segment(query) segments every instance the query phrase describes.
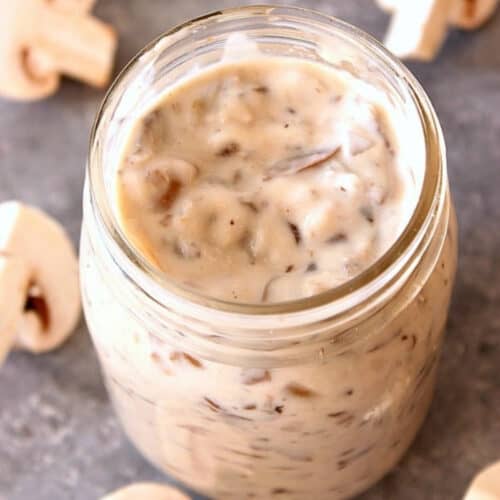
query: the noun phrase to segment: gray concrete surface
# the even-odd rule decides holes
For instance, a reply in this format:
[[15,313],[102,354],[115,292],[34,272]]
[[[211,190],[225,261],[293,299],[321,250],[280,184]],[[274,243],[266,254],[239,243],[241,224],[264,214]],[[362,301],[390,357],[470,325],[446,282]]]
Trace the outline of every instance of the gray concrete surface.
[[[397,469],[360,499],[367,500],[458,500],[474,473],[492,460],[500,459],[500,124],[500,13],[486,28],[474,34],[453,33],[437,62],[411,66],[433,99],[444,128],[449,150],[449,170],[460,222],[460,265],[436,397],[429,417],[414,446]],[[84,322],[62,349],[39,357],[14,352],[0,371],[0,495],[9,500],[92,500],[126,483],[138,480],[164,480],[126,441],[111,410]],[[64,83],[57,95],[44,102],[29,104],[0,103],[0,201],[15,198],[40,206],[61,220],[77,243],[81,219],[81,193],[89,128],[103,94],[70,81]],[[96,13],[116,26],[121,36],[117,68],[122,67],[146,42],[174,24],[212,9],[235,5],[242,0],[100,0]],[[312,6],[350,21],[380,37],[388,20],[369,0],[291,1],[288,3]]]

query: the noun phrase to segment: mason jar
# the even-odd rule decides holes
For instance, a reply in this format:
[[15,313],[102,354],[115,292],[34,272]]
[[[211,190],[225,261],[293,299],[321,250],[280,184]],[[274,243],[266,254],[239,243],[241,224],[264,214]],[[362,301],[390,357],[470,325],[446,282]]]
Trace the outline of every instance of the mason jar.
[[[356,28],[316,12],[296,8],[261,6],[217,12],[175,28],[146,47],[119,76],[104,101],[93,129],[84,196],[84,219],[81,244],[81,276],[86,317],[109,393],[125,432],[145,457],[159,468],[196,490],[216,499],[345,499],[367,488],[389,471],[407,450],[426,415],[432,397],[456,265],[457,231],[446,171],[445,147],[439,124],[427,96],[411,74],[376,41]],[[406,154],[418,197],[410,221],[391,248],[369,268],[342,285],[318,295],[286,303],[252,305],[224,302],[186,289],[161,274],[134,248],[118,223],[114,178],[128,130],[169,86],[219,61],[229,41],[237,52],[243,35],[267,54],[313,60],[347,72],[386,95],[401,135],[401,152]]]

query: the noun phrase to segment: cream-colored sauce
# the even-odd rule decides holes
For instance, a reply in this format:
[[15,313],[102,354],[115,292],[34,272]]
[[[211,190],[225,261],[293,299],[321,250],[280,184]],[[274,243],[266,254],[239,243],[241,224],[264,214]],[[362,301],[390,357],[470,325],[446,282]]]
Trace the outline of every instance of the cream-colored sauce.
[[368,267],[394,243],[410,216],[416,196],[408,168],[400,158],[398,138],[383,98],[354,83],[339,71],[321,64],[294,59],[261,56],[246,60],[220,63],[170,89],[133,129],[117,174],[117,197],[122,224],[127,235],[146,258],[172,279],[210,296],[238,302],[278,302],[314,295],[346,281]]
[[[371,86],[341,70],[299,60],[248,55],[248,44],[240,37],[227,44],[224,61],[175,85],[135,124],[117,170],[117,205],[124,231],[142,253],[169,277],[214,297],[246,302],[279,301],[314,294],[348,280],[378,258],[398,237],[414,209],[424,171],[425,146],[407,115],[399,117],[398,110]],[[227,349],[224,336],[229,330],[216,314],[198,318],[167,313],[157,322],[138,288],[137,294],[121,293],[126,279],[109,263],[87,211],[81,246],[82,284],[86,315],[112,398],[125,430],[142,453],[163,470],[213,498],[228,500],[246,498],[292,500],[349,498],[373,484],[396,464],[414,438],[430,404],[456,264],[456,226],[451,207],[451,219],[444,210],[426,255],[392,300],[353,327],[357,340],[343,348],[341,338],[318,344],[317,357],[307,358],[312,333],[303,330],[303,342],[294,331],[289,340],[276,340],[273,328],[265,332],[266,353]],[[192,334],[198,320],[207,330],[209,349]],[[282,314],[272,324],[282,331]]]

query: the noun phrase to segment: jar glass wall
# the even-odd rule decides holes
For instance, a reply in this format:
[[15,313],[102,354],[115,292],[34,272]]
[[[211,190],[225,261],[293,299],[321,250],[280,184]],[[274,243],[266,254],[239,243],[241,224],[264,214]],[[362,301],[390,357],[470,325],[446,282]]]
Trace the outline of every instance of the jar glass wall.
[[[82,283],[86,316],[111,397],[128,436],[151,462],[194,488],[216,498],[344,498],[367,488],[394,466],[411,443],[430,405],[456,264],[456,225],[447,182],[444,146],[437,119],[425,94],[409,73],[370,37],[343,23],[304,9],[277,7],[250,7],[217,13],[174,29],[146,48],[118,78],[102,106],[93,134],[84,199],[84,220],[81,249]],[[308,59],[333,66],[387,94],[392,112],[403,132],[402,151],[411,159],[412,173],[420,193],[413,216],[397,242],[375,264],[344,285],[320,295],[288,303],[265,305],[230,304],[194,293],[168,281],[136,252],[117,223],[113,177],[130,127],[168,86],[220,60],[223,53],[243,56],[249,42],[266,54]]]

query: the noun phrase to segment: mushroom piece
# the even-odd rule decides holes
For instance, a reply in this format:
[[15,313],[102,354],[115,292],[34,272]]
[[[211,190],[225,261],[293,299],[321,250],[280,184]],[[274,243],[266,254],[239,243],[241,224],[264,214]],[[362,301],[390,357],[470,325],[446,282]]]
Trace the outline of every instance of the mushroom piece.
[[12,256],[8,256],[2,252],[0,255],[0,366],[16,341],[17,326],[20,316],[19,311],[22,311],[26,302],[26,294],[25,283],[28,282],[28,275],[26,267],[20,259]]
[[36,353],[44,352],[58,347],[72,332],[80,316],[81,306],[78,275],[78,262],[72,245],[68,237],[60,225],[39,210],[16,202],[4,202],[0,207],[0,364],[12,348],[16,347]]
[[91,11],[98,0],[46,0],[57,8],[64,9],[70,12],[77,12],[86,13]]
[[392,12],[393,11],[400,6],[401,0],[376,0],[377,5],[383,10],[388,12]]
[[450,14],[455,0],[420,0],[405,2],[395,9],[385,41],[387,48],[397,56],[401,58],[409,58],[427,61],[432,60],[440,49],[446,37]]
[[[450,24],[461,29],[472,30],[479,28],[491,18],[499,4],[499,0],[455,0],[452,7],[449,18]],[[376,2],[381,9],[388,12],[392,12],[404,6],[404,0],[376,0]]]
[[4,69],[0,72],[0,95],[8,98],[22,100],[32,100],[44,98],[54,93],[58,87],[61,74],[73,77],[96,87],[104,87],[110,79],[116,43],[116,34],[110,26],[93,17],[86,12],[94,3],[86,0],[78,5],[78,0],[74,0],[74,9],[70,10],[70,0],[58,0],[49,3],[45,0],[0,0],[0,60]]
[[499,0],[457,0],[452,9],[450,19],[451,23],[459,28],[467,30],[473,30],[479,28],[489,20],[493,15],[499,3]]
[[185,495],[178,490],[170,486],[162,485],[154,483],[135,483],[105,496],[100,500],[190,500],[188,496]]
[[500,462],[498,462],[488,467],[479,473],[474,479],[466,493],[463,500],[491,500],[500,499]]

